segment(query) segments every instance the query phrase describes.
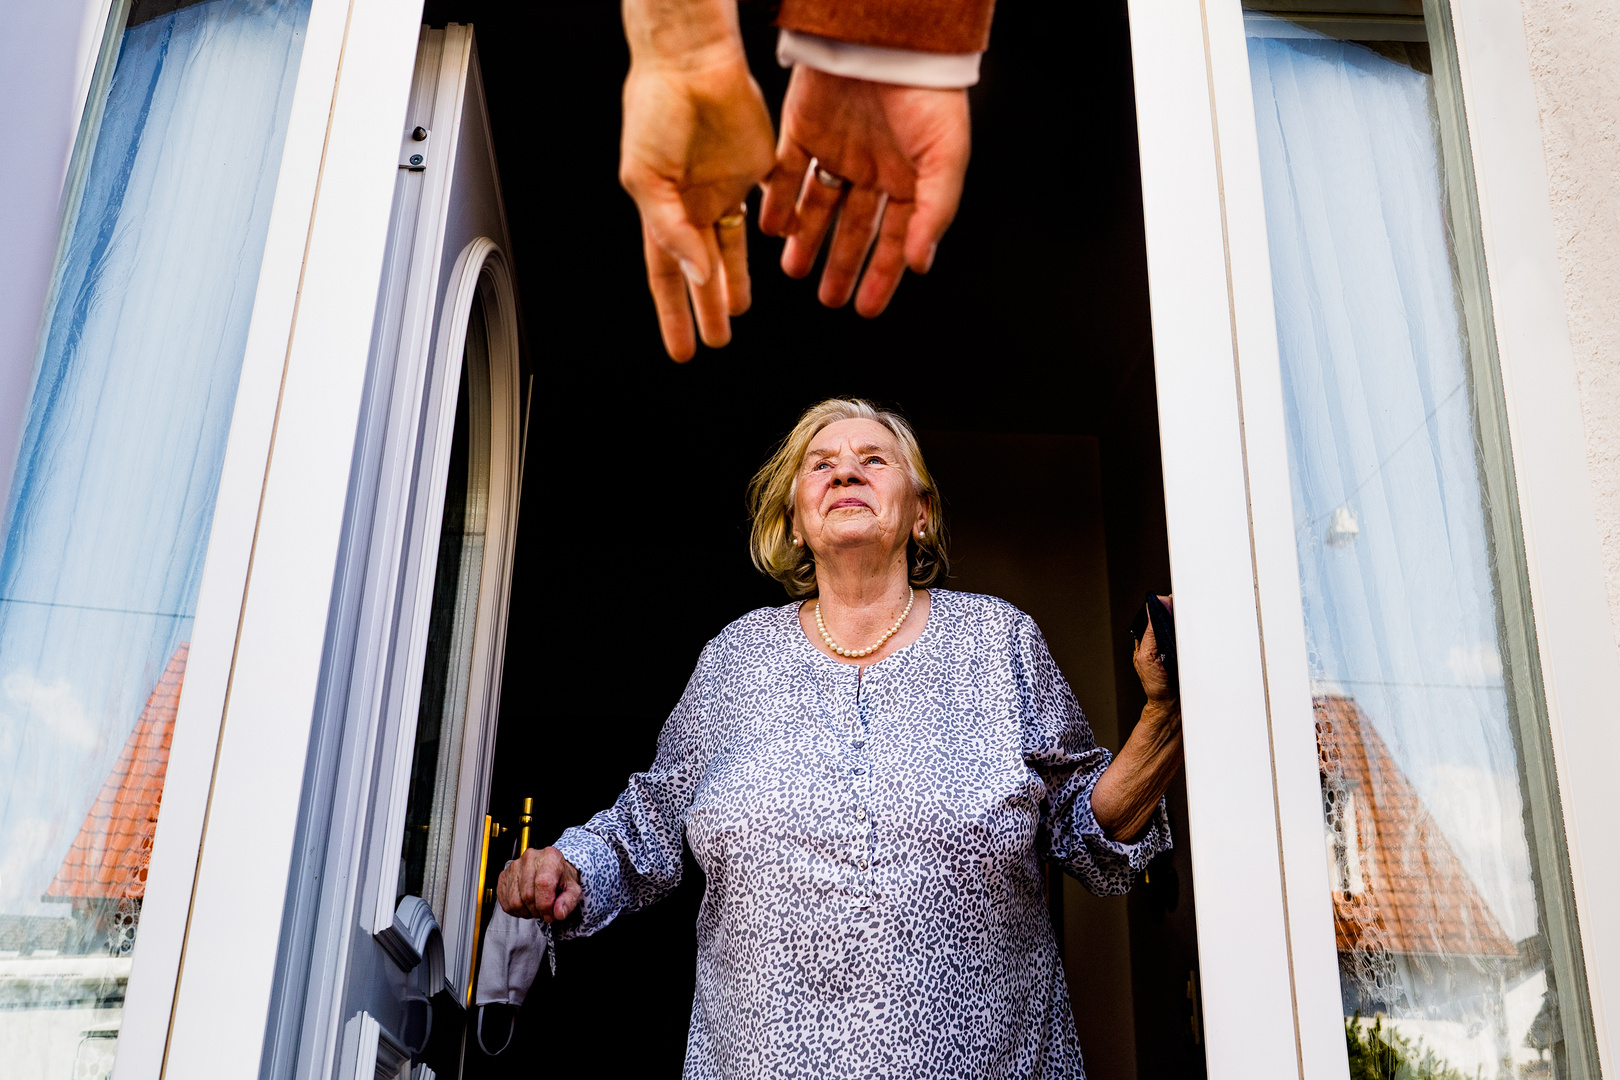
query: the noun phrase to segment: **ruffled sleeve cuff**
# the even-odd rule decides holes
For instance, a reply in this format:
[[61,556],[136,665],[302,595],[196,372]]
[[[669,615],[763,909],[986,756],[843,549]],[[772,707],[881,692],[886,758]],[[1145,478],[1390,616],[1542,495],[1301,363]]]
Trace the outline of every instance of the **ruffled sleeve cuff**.
[[580,874],[583,897],[579,910],[560,925],[560,939],[590,936],[611,923],[624,905],[619,859],[610,845],[599,836],[582,828],[574,827],[566,830],[554,845]]
[[1161,798],[1145,829],[1134,841],[1126,842],[1109,839],[1094,815],[1091,804],[1092,781],[1082,792],[1071,807],[1065,832],[1069,834],[1059,861],[1096,896],[1123,895],[1133,886],[1135,875],[1144,870],[1155,856],[1173,847],[1165,799]]

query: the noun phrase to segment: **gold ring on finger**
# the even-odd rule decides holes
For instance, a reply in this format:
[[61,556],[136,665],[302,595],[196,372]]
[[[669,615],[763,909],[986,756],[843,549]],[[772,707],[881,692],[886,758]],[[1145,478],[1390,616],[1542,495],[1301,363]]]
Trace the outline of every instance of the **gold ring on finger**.
[[746,223],[746,208],[744,207],[718,218],[716,222],[717,227],[724,229],[738,228]]

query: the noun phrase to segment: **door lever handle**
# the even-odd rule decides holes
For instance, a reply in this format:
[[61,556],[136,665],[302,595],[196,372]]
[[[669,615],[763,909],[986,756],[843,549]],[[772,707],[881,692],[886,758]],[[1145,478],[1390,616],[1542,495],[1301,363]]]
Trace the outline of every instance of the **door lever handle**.
[[519,819],[521,826],[521,831],[516,856],[520,858],[529,846],[533,804],[534,799],[530,797],[523,800],[523,811]]
[[476,894],[476,925],[472,943],[466,992],[468,1008],[473,1005],[479,948],[482,937],[483,909],[495,901],[495,888],[487,887],[489,855],[491,842],[510,830],[486,814]]

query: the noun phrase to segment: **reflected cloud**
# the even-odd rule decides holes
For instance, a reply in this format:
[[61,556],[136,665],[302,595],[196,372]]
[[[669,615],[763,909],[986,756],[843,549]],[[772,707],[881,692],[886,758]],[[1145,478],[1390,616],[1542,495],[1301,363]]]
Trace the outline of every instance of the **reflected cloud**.
[[[26,722],[38,724],[59,741],[78,748],[90,750],[98,749],[104,744],[105,734],[100,725],[92,721],[74,688],[63,678],[47,684],[28,672],[16,671],[6,677],[0,685],[8,700],[21,708],[28,717]],[[8,727],[17,723],[8,718]]]
[[1447,654],[1446,665],[1452,676],[1458,683],[1467,685],[1496,686],[1501,684],[1502,670],[1498,646],[1494,642],[1452,647]]
[[41,909],[56,909],[61,905],[41,903],[39,895],[38,881],[40,866],[40,853],[54,851],[60,843],[61,824],[45,817],[30,816],[7,822],[4,841],[0,846],[0,908],[8,912],[37,915]]
[[1523,835],[1522,807],[1517,778],[1470,766],[1438,764],[1426,769],[1424,785],[1428,808],[1488,906],[1516,942],[1537,933],[1536,909],[1528,848]]

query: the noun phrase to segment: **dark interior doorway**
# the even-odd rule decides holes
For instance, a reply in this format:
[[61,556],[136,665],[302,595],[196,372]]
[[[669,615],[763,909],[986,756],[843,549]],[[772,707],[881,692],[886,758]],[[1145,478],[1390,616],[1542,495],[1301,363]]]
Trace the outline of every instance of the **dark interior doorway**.
[[[1105,745],[1117,748],[1142,705],[1123,631],[1144,591],[1168,581],[1128,32],[1123,0],[1080,6],[1002,2],[981,84],[972,91],[975,149],[962,210],[927,278],[907,278],[888,312],[873,322],[817,304],[814,281],[788,281],[776,267],[780,242],[751,233],[755,309],[734,323],[734,343],[679,367],[664,358],[642,272],[636,211],[616,183],[619,87],[628,61],[615,5],[522,5],[476,0],[428,0],[424,21],[474,24],[509,218],[534,387],[491,813],[512,826],[524,797],[535,798],[534,843],[543,844],[615,799],[629,773],[649,763],[656,734],[706,641],[742,612],[786,598],[748,564],[742,492],[749,476],[805,406],[833,393],[866,396],[899,406],[915,422],[944,494],[958,572],[949,587],[1000,594],[1038,619]],[[1184,796],[1178,780],[1170,795],[1177,846],[1125,900],[1097,901],[1073,883],[1053,889],[1084,1051],[1093,1080],[1202,1077],[1203,1058],[1190,984],[1196,963]],[[590,939],[561,945],[557,980],[541,975],[507,1053],[488,1060],[468,1041],[467,1077],[525,1076],[585,1059],[619,1074],[679,1075],[695,977],[693,927],[704,883],[690,860],[686,880],[672,897]],[[769,5],[747,0],[740,5],[752,67],[770,101],[779,101],[787,75],[776,67]]]

